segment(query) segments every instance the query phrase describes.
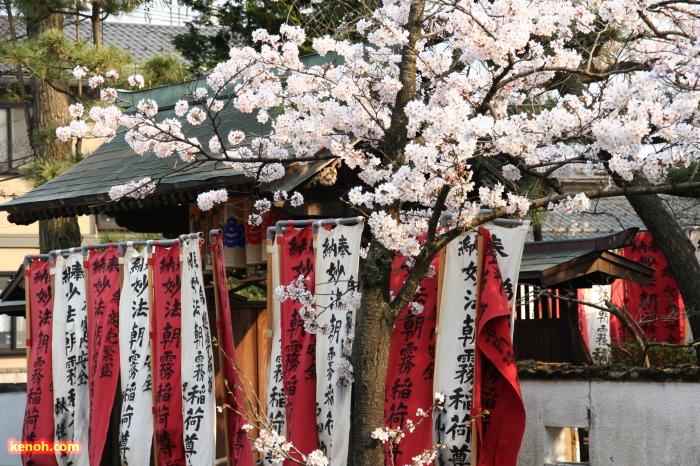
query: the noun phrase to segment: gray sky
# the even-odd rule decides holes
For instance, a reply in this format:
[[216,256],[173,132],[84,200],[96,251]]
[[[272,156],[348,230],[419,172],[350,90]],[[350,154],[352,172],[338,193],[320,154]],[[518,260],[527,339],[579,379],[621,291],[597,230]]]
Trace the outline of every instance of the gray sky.
[[120,16],[119,18],[108,18],[108,22],[143,23],[147,23],[161,25],[184,25],[186,21],[190,21],[194,16],[191,10],[178,4],[177,0],[156,0],[150,8],[140,8],[134,11],[132,14]]

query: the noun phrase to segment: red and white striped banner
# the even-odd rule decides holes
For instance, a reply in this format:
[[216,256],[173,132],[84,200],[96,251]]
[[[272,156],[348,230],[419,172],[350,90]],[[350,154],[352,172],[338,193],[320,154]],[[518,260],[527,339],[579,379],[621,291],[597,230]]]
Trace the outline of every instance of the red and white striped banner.
[[353,294],[357,292],[360,246],[363,224],[351,226],[338,225],[332,229],[321,228],[318,232],[316,243],[315,282],[317,321],[320,326],[327,326],[330,330],[329,336],[319,335],[316,340],[316,365],[317,381],[316,390],[317,410],[316,421],[319,427],[319,438],[320,448],[325,451],[331,466],[346,466],[350,440],[351,412],[351,384],[342,374],[342,366],[349,364],[350,346],[354,334],[355,320],[354,308],[347,305],[353,302]]
[[214,271],[217,276],[217,287],[215,291],[218,295],[220,308],[221,322],[217,322],[217,328],[221,328],[220,350],[223,350],[225,356],[221,360],[223,366],[221,370],[222,376],[225,381],[223,385],[222,400],[234,409],[227,411],[228,423],[228,431],[225,436],[228,443],[233,464],[239,466],[253,466],[254,462],[251,444],[246,431],[241,427],[247,423],[244,417],[246,410],[246,399],[242,382],[237,370],[238,364],[233,336],[233,330],[227,280],[223,239],[221,235],[215,235],[211,243]]
[[[30,264],[28,272],[25,276],[25,284],[29,291],[29,300],[30,326],[27,330],[30,350],[27,380],[27,397],[22,437],[23,442],[34,442],[43,439],[54,439],[54,406],[52,382],[52,332],[53,304],[50,268],[50,263],[33,260]],[[38,466],[56,466],[56,458],[52,455],[28,453],[22,453],[23,464],[32,464]]]
[[[386,384],[386,396],[385,412],[386,426],[396,429],[405,429],[409,420],[415,424],[422,421],[406,439],[395,446],[392,452],[393,458],[386,463],[400,465],[411,464],[413,458],[432,448],[432,426],[429,420],[422,420],[416,413],[420,409],[426,412],[433,406],[433,381],[435,365],[435,332],[438,290],[439,255],[432,260],[430,271],[422,281],[409,306],[402,313],[394,329],[389,357]],[[410,272],[404,257],[396,256],[394,260],[394,273],[391,278],[391,289],[397,291],[402,287]]]
[[470,414],[476,421],[478,439],[476,452],[478,466],[516,466],[517,459],[525,428],[525,409],[521,393],[512,341],[510,337],[509,321],[512,315],[507,295],[507,291],[497,259],[499,253],[497,245],[488,229],[480,228],[480,241],[484,241],[483,255],[480,259],[483,271],[480,286],[477,317],[477,330],[475,352],[474,397]]
[[[477,268],[478,262],[476,243],[477,234],[473,232],[461,236],[447,246],[445,255],[444,276],[441,293],[441,304],[439,312],[436,357],[437,362],[433,391],[444,394],[446,400],[443,410],[434,412],[434,441],[450,445],[439,450],[437,456],[438,466],[465,466],[471,464],[471,431],[469,427],[475,363],[476,309]],[[492,233],[493,252],[496,256],[511,314],[509,318],[509,338],[512,338],[512,323],[515,295],[524,245],[530,223],[526,221],[515,229],[487,224],[486,229]]]
[[[304,322],[299,314],[302,304],[295,300],[290,299],[281,303],[282,355],[284,387],[286,398],[286,437],[304,456],[319,448],[318,435],[308,426],[316,426],[316,375],[315,356],[316,335],[304,331]],[[300,276],[304,276],[308,287],[313,289],[314,279],[314,263],[313,236],[311,226],[297,230],[290,225],[278,239],[281,247],[280,258],[280,284],[287,287]],[[292,466],[296,463],[286,459],[283,466]]]
[[154,255],[153,276],[153,315],[152,319],[153,343],[155,406],[156,450],[160,465],[185,465],[185,457],[181,381],[181,351],[182,347],[180,247],[174,244],[169,249],[156,246]]
[[88,424],[89,418],[87,311],[85,279],[82,253],[73,253],[65,260],[60,255],[56,257],[53,333],[53,371],[55,438],[59,441],[77,441],[83,445],[83,452],[70,454],[57,452],[56,456],[59,464],[76,466],[89,464]]
[[128,247],[124,256],[123,265],[124,274],[121,292],[119,311],[119,336],[120,346],[122,407],[120,421],[119,449],[123,464],[131,466],[148,466],[150,461],[153,429],[151,363],[149,333],[149,285],[146,248],[139,254],[134,248]]
[[215,463],[215,406],[213,354],[207,308],[204,292],[200,244],[197,240],[186,241],[183,248],[182,277],[182,389],[185,451],[188,465],[208,465]]
[[120,272],[118,251],[111,246],[103,252],[91,251],[85,266],[88,283],[88,336],[90,415],[89,422],[89,450],[90,464],[100,464],[109,426],[109,416],[105,413],[111,413],[115,398],[119,371],[119,314],[120,288]]

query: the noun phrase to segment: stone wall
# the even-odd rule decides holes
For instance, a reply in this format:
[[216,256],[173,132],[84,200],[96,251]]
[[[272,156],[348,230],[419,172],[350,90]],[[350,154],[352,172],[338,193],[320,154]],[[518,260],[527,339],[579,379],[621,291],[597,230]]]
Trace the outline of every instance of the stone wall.
[[679,381],[564,380],[558,379],[540,380],[525,377],[521,384],[527,415],[526,430],[517,466],[541,466],[565,461],[572,439],[566,435],[567,428],[589,428],[589,464],[597,466],[610,465],[661,465],[700,465],[700,383]]

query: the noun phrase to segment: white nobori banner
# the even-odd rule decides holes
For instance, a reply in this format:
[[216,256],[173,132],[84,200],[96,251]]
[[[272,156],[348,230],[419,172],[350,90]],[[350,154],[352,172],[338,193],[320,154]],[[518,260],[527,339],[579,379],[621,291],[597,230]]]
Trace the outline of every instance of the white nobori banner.
[[150,353],[149,327],[150,309],[149,283],[146,248],[140,253],[131,247],[126,250],[123,260],[124,264],[124,273],[119,306],[119,335],[120,369],[122,400],[119,447],[122,463],[131,466],[148,466],[150,461],[153,431],[151,358]]
[[216,426],[215,411],[213,353],[211,340],[209,320],[204,292],[200,244],[197,240],[187,242],[183,248],[182,275],[182,358],[181,362],[184,432],[184,445],[188,465],[207,465],[214,464],[216,460],[215,449],[215,430]]
[[[267,418],[275,430],[281,435],[286,435],[286,420],[284,389],[282,369],[280,300],[271,299],[271,312],[270,316],[272,329],[270,358],[266,374],[266,402]],[[271,289],[275,290],[280,284],[279,255],[279,247],[274,240],[268,246],[268,250],[271,255],[268,265],[268,272],[271,278]],[[265,464],[271,466],[277,463],[265,458]]]
[[364,224],[351,226],[339,225],[330,230],[322,228],[318,231],[315,247],[315,285],[317,321],[320,326],[329,329],[329,335],[318,334],[316,339],[317,409],[317,418],[320,448],[325,451],[331,466],[343,466],[347,464],[350,437],[351,413],[351,383],[342,376],[338,368],[345,364],[349,364],[351,338],[354,334],[355,318],[354,308],[348,306],[352,294],[357,291],[361,238]]
[[[88,365],[87,308],[85,278],[82,253],[71,253],[67,259],[57,255],[54,270],[54,308],[52,349],[53,355],[53,370],[55,437],[57,441],[76,441],[83,445],[84,451],[88,449],[89,412]],[[55,453],[59,465],[87,466],[90,462],[87,450],[77,454]]]
[[438,450],[437,461],[438,466],[463,466],[471,464],[471,431],[469,425],[473,381],[476,304],[477,272],[478,263],[476,241],[477,233],[470,232],[449,243],[446,247],[436,343],[436,361],[433,386],[435,392],[445,395],[444,409],[434,411],[434,443],[450,444],[448,447]]

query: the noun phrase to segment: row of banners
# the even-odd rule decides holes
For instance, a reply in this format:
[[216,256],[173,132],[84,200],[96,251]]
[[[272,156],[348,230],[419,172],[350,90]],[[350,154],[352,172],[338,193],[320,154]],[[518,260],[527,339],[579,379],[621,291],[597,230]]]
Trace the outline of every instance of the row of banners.
[[[494,226],[464,235],[448,245],[444,255],[434,257],[431,274],[423,280],[411,304],[403,313],[395,326],[389,357],[385,399],[385,419],[387,427],[398,429],[419,421],[417,410],[429,411],[436,392],[445,396],[444,409],[436,411],[391,451],[387,450],[387,464],[412,464],[412,459],[439,442],[447,446],[438,451],[438,465],[461,466],[472,464],[471,419],[477,417],[479,465],[515,465],[525,425],[525,413],[520,392],[511,336],[512,309],[515,302],[515,290],[528,224],[514,228]],[[286,229],[269,252],[273,256],[269,264],[273,287],[289,285],[302,275],[315,288],[317,324],[328,329],[328,336],[304,331],[303,302],[291,299],[272,303],[273,342],[267,377],[267,417],[275,428],[303,454],[322,448],[332,466],[346,466],[349,451],[351,384],[344,368],[348,365],[356,315],[351,308],[342,305],[344,298],[357,288],[362,224],[319,229],[315,238],[311,227]],[[409,272],[402,257],[396,257],[391,285],[393,290],[400,289]],[[309,435],[308,427],[316,424],[318,435]],[[483,254],[478,254],[477,241],[484,241]],[[482,264],[482,280],[478,280],[479,260]]]
[[[596,285],[591,288],[578,290],[578,300],[604,306],[606,300],[629,312],[630,316],[649,340],[675,344],[693,342],[693,337],[687,318],[682,297],[665,258],[650,232],[640,232],[635,236],[633,244],[622,249],[619,253],[624,257],[657,270],[649,284],[644,285],[617,278],[611,285]],[[607,356],[610,344],[619,345],[631,341],[631,337],[617,317],[611,316],[608,312],[580,304],[579,309],[579,328],[591,354],[603,360]],[[696,251],[696,256],[700,261],[700,231],[692,230],[689,238]]]
[[[31,331],[27,406],[23,434],[24,441],[47,439],[82,442],[81,454],[47,455],[24,453],[24,463],[38,465],[98,465],[105,445],[115,393],[121,396],[119,447],[123,465],[147,465],[153,447],[161,465],[209,465],[215,463],[215,412],[213,354],[202,272],[201,244],[192,240],[181,246],[157,247],[152,255],[129,247],[122,257],[115,248],[56,258],[55,264],[34,260],[27,269]],[[473,444],[478,448],[479,464],[514,465],[526,423],[511,341],[512,308],[527,226],[512,228],[494,226],[461,236],[433,260],[432,270],[395,326],[386,383],[386,426],[399,429],[420,421],[415,412],[431,408],[435,391],[445,396],[444,409],[436,411],[391,452],[393,464],[407,464],[438,442],[447,445],[438,451],[438,464],[448,466],[472,465]],[[267,376],[266,398],[267,418],[303,455],[322,448],[333,466],[345,466],[349,453],[352,379],[348,371],[356,315],[343,298],[357,290],[362,224],[321,228],[314,238],[311,227],[286,229],[269,252],[272,256],[269,272],[273,287],[290,285],[301,276],[315,286],[317,325],[330,329],[325,336],[305,331],[302,301],[272,302],[273,345]],[[224,390],[224,403],[235,408],[228,416],[226,438],[234,465],[254,465],[251,443],[242,427],[247,421],[238,414],[245,405],[235,364],[235,352],[227,288],[224,238],[215,235],[211,246],[217,299],[219,343],[233,363],[221,362],[229,390]],[[391,286],[398,291],[409,272],[402,257],[396,257]],[[470,420],[477,416],[478,441],[472,443]],[[316,426],[317,435],[309,435],[309,426]]]
[[[58,255],[54,263],[32,260],[25,273],[28,285],[30,326],[27,402],[23,431],[23,441],[54,440],[64,442],[81,442],[81,453],[23,454],[23,463],[29,465],[98,465],[102,456],[119,379],[121,402],[118,446],[122,465],[149,465],[153,447],[160,465],[210,465],[215,463],[215,427],[214,360],[202,273],[200,242],[196,240],[167,248],[156,246],[152,255],[129,246],[123,256],[112,246],[103,251],[90,250],[87,257],[75,252],[66,258]],[[222,240],[216,236],[212,247],[219,277],[223,277],[223,285],[217,288],[221,302],[223,320],[215,326],[221,330],[220,344],[235,361]],[[226,434],[235,461],[252,465],[252,449],[241,433],[241,423],[233,419]],[[240,381],[232,366],[227,364],[225,376],[231,387],[240,386]],[[232,388],[235,400],[227,399],[230,406],[245,405],[238,390]]]

